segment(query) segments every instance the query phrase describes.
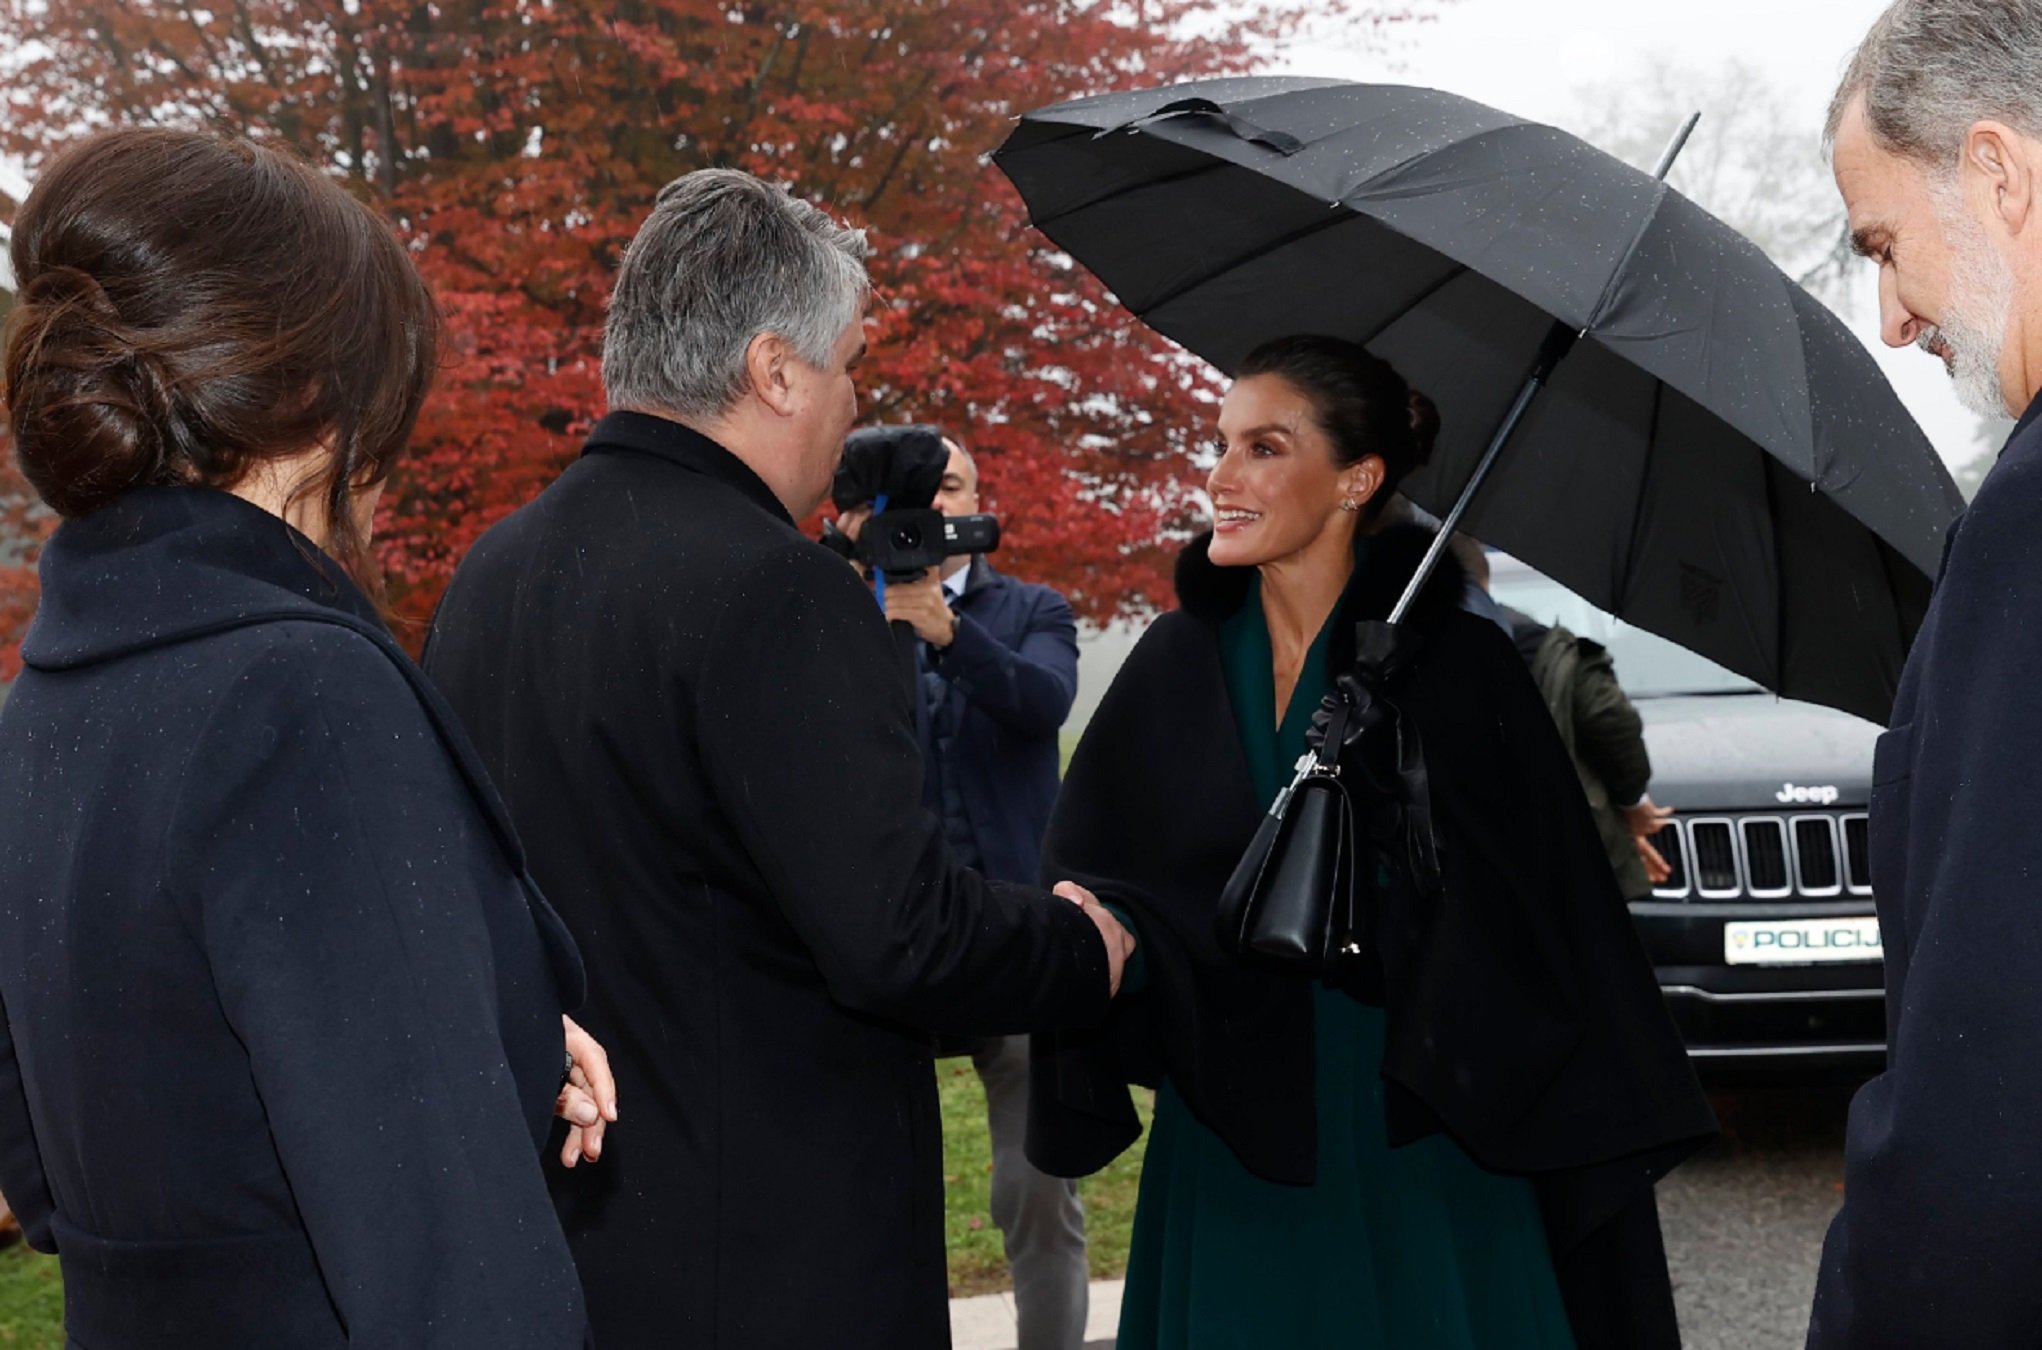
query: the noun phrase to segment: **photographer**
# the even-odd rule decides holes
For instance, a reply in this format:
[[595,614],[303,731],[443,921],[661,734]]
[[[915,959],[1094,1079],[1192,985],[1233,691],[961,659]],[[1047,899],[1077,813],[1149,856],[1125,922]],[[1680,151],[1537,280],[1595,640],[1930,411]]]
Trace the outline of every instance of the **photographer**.
[[[1040,873],[1040,848],[1059,784],[1059,731],[1071,709],[1077,685],[1076,626],[1070,606],[1057,592],[1000,574],[981,553],[958,553],[913,580],[889,578],[883,590],[886,618],[912,626],[916,637],[917,723],[925,765],[924,801],[941,822],[953,856],[994,880],[1033,883]],[[1075,1350],[1083,1343],[1088,1294],[1084,1215],[1073,1182],[1036,1171],[1023,1155],[1028,1090],[1028,1038],[1012,1036],[976,1040],[968,1046],[986,1093],[993,1154],[992,1217],[1001,1231],[1013,1279],[1021,1350]],[[949,519],[979,512],[979,475],[974,459],[957,440],[945,436],[947,459],[931,505]],[[837,479],[838,530],[855,542],[872,511],[854,472]],[[940,436],[929,428],[888,428],[859,432],[853,447],[884,437]]]

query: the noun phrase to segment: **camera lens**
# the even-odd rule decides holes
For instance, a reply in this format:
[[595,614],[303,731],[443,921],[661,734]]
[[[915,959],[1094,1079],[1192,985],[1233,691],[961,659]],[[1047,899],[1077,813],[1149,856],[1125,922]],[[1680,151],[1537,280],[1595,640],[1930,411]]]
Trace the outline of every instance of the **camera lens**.
[[922,531],[918,524],[902,524],[890,531],[890,542],[896,550],[911,551],[919,550],[922,545]]

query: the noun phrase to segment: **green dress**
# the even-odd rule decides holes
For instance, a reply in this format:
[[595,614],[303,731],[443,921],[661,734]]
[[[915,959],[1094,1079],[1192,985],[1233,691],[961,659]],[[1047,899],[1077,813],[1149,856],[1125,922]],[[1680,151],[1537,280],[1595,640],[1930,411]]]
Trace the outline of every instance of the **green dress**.
[[[1225,1143],[1196,1119],[1167,1079],[1159,1091],[1140,1185],[1118,1343],[1120,1350],[1233,1350],[1246,1346],[1353,1347],[1359,1350],[1572,1350],[1573,1342],[1530,1182],[1483,1171],[1453,1142],[1438,1135],[1392,1151],[1387,1142],[1380,1070],[1385,1014],[1321,986],[1315,990],[1318,1181],[1309,1188],[1268,1183],[1245,1170]],[[1271,650],[1257,583],[1240,613],[1222,626],[1220,647],[1231,701],[1259,801],[1269,801],[1291,774],[1314,710],[1327,688],[1323,630],[1314,643],[1280,727],[1276,727]]]

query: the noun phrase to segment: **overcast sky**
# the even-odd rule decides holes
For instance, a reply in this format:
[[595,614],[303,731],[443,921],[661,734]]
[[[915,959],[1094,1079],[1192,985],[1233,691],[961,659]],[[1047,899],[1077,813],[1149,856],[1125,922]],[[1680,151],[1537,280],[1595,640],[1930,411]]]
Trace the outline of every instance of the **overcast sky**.
[[[1444,89],[1538,120],[1565,124],[1579,109],[1578,89],[1619,80],[1657,55],[1705,72],[1735,58],[1761,67],[1792,102],[1812,144],[1817,144],[1830,95],[1858,41],[1885,6],[1884,0],[1472,0],[1450,0],[1434,20],[1414,27],[1396,55],[1402,67],[1392,72],[1381,59],[1329,47],[1305,47],[1292,50],[1281,69],[1294,73],[1361,79],[1390,79]],[[1877,340],[1875,277],[1868,263],[1855,276],[1848,320],[1872,350],[1903,399],[1948,462],[1962,462],[1976,451],[1977,420],[1956,402],[1939,361],[1911,348],[1895,352]]]

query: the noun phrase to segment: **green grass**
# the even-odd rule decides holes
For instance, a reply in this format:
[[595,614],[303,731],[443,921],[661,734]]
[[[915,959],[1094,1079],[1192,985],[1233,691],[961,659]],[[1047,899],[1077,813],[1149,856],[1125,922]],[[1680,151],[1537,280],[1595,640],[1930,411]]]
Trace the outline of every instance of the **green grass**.
[[[983,1090],[968,1058],[939,1060],[937,1072],[944,1133],[946,1236],[951,1294],[960,1297],[997,1291],[1010,1287],[1000,1236],[989,1215],[990,1151]],[[18,1244],[0,1253],[0,1350],[62,1350],[62,1287],[56,1262]],[[1114,1278],[1124,1274],[1144,1138],[1106,1170],[1079,1185],[1086,1209],[1089,1256],[1093,1278]],[[1150,1111],[1147,1093],[1137,1092],[1137,1104],[1146,1128]]]
[[[950,1291],[954,1298],[1005,1290],[1010,1284],[1000,1236],[989,1215],[990,1149],[983,1089],[968,1057],[939,1060],[937,1070],[944,1135],[946,1235]],[[1080,1182],[1080,1196],[1085,1206],[1089,1257],[1092,1278],[1117,1278],[1125,1272],[1131,1223],[1146,1133],[1140,1141],[1102,1172]],[[1135,1100],[1146,1130],[1150,1114],[1149,1093],[1137,1091]]]
[[16,1350],[62,1350],[64,1339],[62,1329],[62,1288],[56,1260],[35,1253],[24,1245],[18,1244],[0,1253],[0,1347]]

